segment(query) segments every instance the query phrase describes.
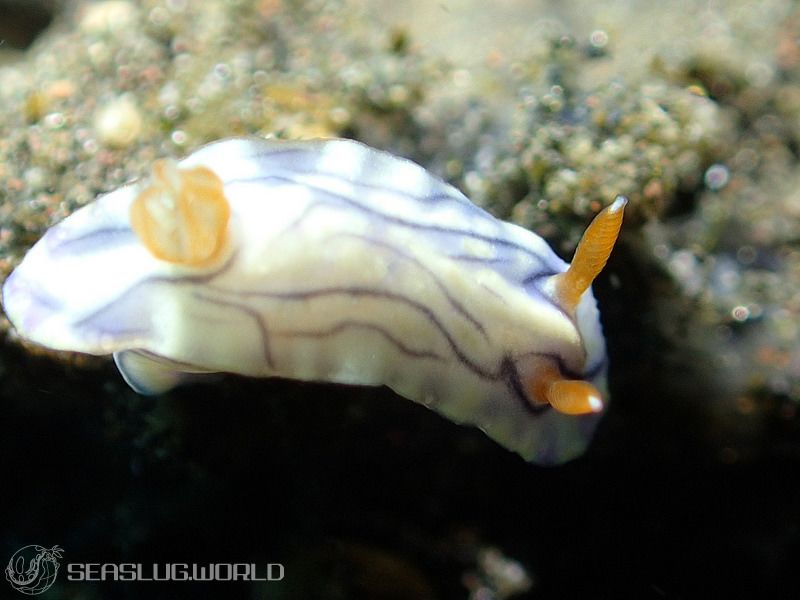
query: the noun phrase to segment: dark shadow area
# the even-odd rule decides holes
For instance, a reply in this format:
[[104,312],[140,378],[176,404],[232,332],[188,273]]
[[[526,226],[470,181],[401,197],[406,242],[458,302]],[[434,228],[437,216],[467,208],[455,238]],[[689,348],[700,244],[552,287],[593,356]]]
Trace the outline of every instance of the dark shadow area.
[[29,47],[40,33],[44,31],[51,23],[63,3],[59,0],[0,0],[0,38],[6,46],[14,49],[23,50]]
[[160,398],[142,398],[128,390],[109,363],[94,370],[74,369],[6,347],[0,392],[0,451],[4,470],[0,517],[0,556],[7,557],[24,544],[61,545],[69,563],[253,563],[263,576],[268,563],[282,563],[286,577],[274,582],[187,583],[72,582],[63,577],[42,598],[172,598],[285,598],[460,599],[469,596],[463,582],[481,548],[496,547],[522,563],[537,583],[524,598],[684,598],[725,597],[795,598],[800,591],[794,568],[800,558],[800,490],[794,481],[798,457],[765,453],[740,464],[724,464],[704,435],[708,423],[703,407],[715,388],[691,353],[665,352],[653,319],[653,294],[664,293],[641,279],[629,249],[623,242],[597,285],[611,356],[611,407],[588,454],[567,466],[547,469],[528,464],[473,429],[458,426],[386,390],[228,377],[213,385],[187,387]]

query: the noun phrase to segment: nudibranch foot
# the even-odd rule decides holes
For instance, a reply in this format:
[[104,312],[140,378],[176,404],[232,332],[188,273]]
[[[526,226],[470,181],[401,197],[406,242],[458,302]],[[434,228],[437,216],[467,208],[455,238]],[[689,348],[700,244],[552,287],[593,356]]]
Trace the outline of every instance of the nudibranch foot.
[[127,350],[113,353],[113,359],[120,373],[127,384],[137,393],[143,395],[154,395],[163,393],[180,385],[201,380],[207,380],[218,375],[189,365],[175,362],[143,352],[134,350]]
[[562,307],[569,312],[574,312],[583,295],[606,264],[617,239],[622,224],[624,208],[628,199],[619,195],[614,202],[598,213],[585,232],[575,252],[572,263],[566,271],[552,277],[555,296]]

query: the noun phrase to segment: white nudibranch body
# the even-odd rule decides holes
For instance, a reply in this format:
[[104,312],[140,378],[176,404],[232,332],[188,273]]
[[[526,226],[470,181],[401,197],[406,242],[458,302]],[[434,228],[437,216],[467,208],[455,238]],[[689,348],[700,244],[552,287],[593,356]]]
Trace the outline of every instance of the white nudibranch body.
[[207,145],[176,164],[159,160],[151,177],[102,196],[46,232],[3,285],[4,311],[22,336],[53,349],[113,355],[125,380],[140,393],[160,393],[199,373],[221,372],[364,385],[383,385],[458,422],[476,425],[499,443],[538,463],[566,462],[584,451],[603,407],[607,359],[598,312],[589,284],[605,263],[618,232],[625,200],[620,198],[600,214],[587,231],[571,266],[559,259],[542,239],[523,228],[495,219],[455,189],[413,163],[349,140],[286,142],[236,137]]

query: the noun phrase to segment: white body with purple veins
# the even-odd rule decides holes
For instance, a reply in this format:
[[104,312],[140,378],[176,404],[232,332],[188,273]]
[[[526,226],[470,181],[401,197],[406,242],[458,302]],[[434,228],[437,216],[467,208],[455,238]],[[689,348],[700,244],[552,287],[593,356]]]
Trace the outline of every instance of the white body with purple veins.
[[561,463],[583,453],[602,410],[607,363],[604,341],[591,283],[604,265],[619,231],[625,199],[620,198],[598,215],[586,233],[571,266],[560,259],[540,237],[520,227],[495,219],[452,187],[411,162],[348,140],[283,142],[252,138],[233,138],[206,145],[178,163],[157,161],[152,176],[104,195],[49,230],[6,281],[3,290],[4,309],[21,336],[54,349],[113,355],[126,381],[140,393],[160,393],[202,373],[219,372],[363,385],[383,385],[460,423],[473,424],[526,459],[546,464]]

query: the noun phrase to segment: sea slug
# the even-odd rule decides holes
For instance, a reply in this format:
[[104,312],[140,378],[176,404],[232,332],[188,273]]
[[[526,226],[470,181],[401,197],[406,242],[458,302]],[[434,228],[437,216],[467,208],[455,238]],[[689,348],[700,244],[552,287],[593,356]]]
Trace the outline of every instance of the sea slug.
[[232,138],[206,145],[179,162],[160,160],[154,165],[151,176],[104,195],[47,231],[3,285],[4,312],[21,336],[50,348],[113,356],[125,380],[141,394],[159,393],[206,373],[222,372],[361,385],[383,385],[458,422],[476,425],[498,442],[533,462],[559,464],[584,452],[602,410],[608,359],[591,283],[607,261],[620,228],[625,199],[619,197],[590,224],[571,264],[564,263],[539,236],[521,227],[498,220],[469,201],[463,194],[414,163],[349,140],[296,141]]

